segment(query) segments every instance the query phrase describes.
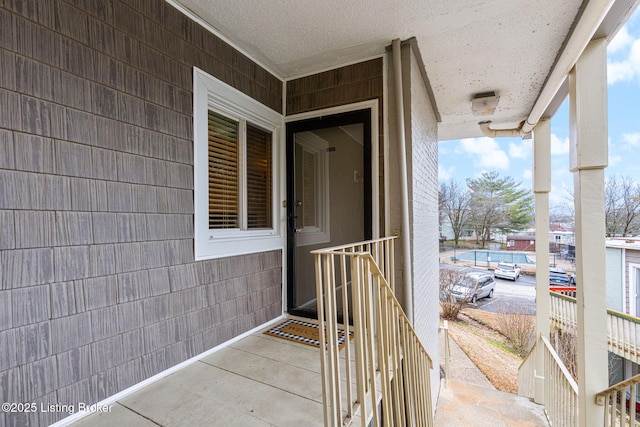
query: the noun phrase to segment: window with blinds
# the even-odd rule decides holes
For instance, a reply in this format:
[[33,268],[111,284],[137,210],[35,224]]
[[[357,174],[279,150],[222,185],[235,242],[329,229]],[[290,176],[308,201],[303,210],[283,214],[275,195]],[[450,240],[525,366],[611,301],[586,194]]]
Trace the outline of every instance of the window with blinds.
[[279,172],[279,166],[284,160],[284,151],[280,145],[283,122],[282,115],[234,88],[199,69],[194,68],[193,100],[194,104],[194,192],[194,255],[197,260],[211,259],[284,249],[284,219],[276,213],[283,212],[277,201],[281,200],[285,182]]
[[[272,134],[243,120],[238,121],[210,110],[208,114],[208,160],[209,170],[208,177],[209,199],[209,229],[263,229],[272,227]],[[245,182],[246,187],[241,186],[240,182]],[[244,141],[240,136],[244,134]],[[242,204],[243,199],[247,205]]]

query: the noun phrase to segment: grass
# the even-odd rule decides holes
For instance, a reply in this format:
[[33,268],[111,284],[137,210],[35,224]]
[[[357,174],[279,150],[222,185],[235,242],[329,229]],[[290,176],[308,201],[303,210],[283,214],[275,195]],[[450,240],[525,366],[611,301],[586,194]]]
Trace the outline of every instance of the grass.
[[499,342],[494,340],[488,339],[487,341],[492,345],[502,350],[518,356],[517,352],[513,351],[509,346],[501,342]]

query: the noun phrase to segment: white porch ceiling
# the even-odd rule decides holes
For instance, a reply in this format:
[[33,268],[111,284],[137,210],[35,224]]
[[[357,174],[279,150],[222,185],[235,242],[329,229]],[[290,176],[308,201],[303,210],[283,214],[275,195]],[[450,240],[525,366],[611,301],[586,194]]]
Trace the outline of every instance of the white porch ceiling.
[[[393,39],[416,38],[420,49],[442,121],[439,126],[440,140],[482,136],[476,122],[491,119],[494,128],[514,128],[527,118],[581,9],[582,0],[353,0],[347,2],[338,0],[173,0],[186,8],[213,27],[228,40],[281,78],[289,79],[383,54]],[[473,95],[494,90],[500,99],[496,112],[492,116],[473,117],[470,101]],[[617,30],[637,0],[617,0],[621,5],[601,35],[609,35]]]

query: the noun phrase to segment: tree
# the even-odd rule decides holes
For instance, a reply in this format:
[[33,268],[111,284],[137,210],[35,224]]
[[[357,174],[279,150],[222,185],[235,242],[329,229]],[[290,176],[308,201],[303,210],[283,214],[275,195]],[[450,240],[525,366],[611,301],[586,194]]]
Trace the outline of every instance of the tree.
[[549,214],[549,219],[552,224],[560,224],[570,229],[574,229],[575,225],[574,205],[573,194],[572,190],[566,190],[565,200],[550,207]]
[[441,309],[441,318],[449,320],[456,320],[460,311],[467,303],[470,298],[456,298],[454,291],[458,283],[462,280],[464,280],[464,274],[459,270],[447,268],[441,268],[439,271],[439,297]]
[[640,233],[640,185],[628,177],[622,177],[619,181],[613,176],[605,181],[605,212],[606,230],[607,236],[613,236],[618,235],[627,236]]
[[471,194],[470,206],[471,210],[471,220],[476,230],[476,235],[484,247],[486,242],[490,240],[491,230],[495,228],[505,232],[521,230],[533,220],[533,197],[529,190],[520,188],[521,183],[515,181],[510,177],[500,177],[497,171],[491,172],[483,172],[480,177],[473,179],[467,178],[467,185]]
[[451,180],[449,181],[440,183],[439,198],[439,203],[440,213],[447,218],[451,226],[454,236],[455,245],[457,246],[459,239],[462,234],[464,227],[468,224],[470,213],[470,194],[467,188],[463,187],[455,181]]

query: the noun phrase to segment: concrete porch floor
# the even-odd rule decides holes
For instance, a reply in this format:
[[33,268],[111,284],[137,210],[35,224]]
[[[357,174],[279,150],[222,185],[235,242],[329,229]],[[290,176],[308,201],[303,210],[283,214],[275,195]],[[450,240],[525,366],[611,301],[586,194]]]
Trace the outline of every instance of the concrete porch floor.
[[261,330],[148,386],[113,403],[109,413],[95,413],[74,423],[73,427],[96,426],[272,426],[323,426],[322,392],[320,378],[320,361],[317,348],[266,335]]
[[[92,414],[74,423],[73,427],[141,426],[323,426],[323,410],[318,349],[264,334],[265,328],[238,341],[111,404],[111,411]],[[542,408],[521,397],[491,390],[491,384],[451,339],[453,377],[447,388],[441,385],[435,420],[435,426],[548,426]]]

